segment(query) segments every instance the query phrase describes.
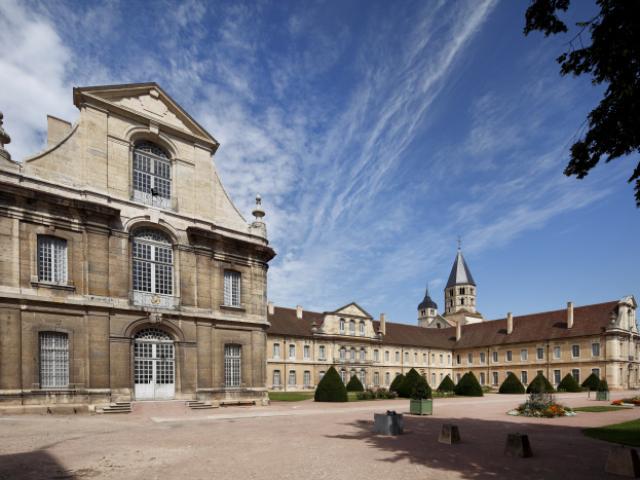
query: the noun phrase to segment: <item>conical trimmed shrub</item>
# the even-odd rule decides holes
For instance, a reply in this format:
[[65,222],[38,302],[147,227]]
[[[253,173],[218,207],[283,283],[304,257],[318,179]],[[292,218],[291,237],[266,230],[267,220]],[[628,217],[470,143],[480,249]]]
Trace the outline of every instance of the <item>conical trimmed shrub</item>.
[[591,373],[585,380],[581,385],[584,389],[586,389],[590,391],[597,391],[600,383],[600,380],[598,376],[594,373]]
[[540,372],[536,376],[527,388],[526,393],[551,393],[556,391],[551,384],[545,376]]
[[516,375],[511,372],[509,372],[507,376],[500,386],[499,389],[499,393],[504,394],[521,394],[525,393],[525,387],[521,382]]
[[608,392],[609,390],[608,384],[606,380],[607,379],[601,379],[597,388],[597,391],[602,392]]
[[482,388],[474,374],[471,372],[466,372],[462,377],[458,383],[455,387],[454,391],[456,395],[463,396],[483,396]]
[[346,386],[346,390],[349,392],[360,392],[364,391],[364,387],[359,379],[356,375],[352,375],[352,376]]
[[571,373],[567,373],[558,386],[558,392],[579,392],[582,390],[580,386],[575,379]]
[[455,388],[455,385],[449,375],[446,375],[440,384],[437,389],[437,391],[442,392],[453,392]]
[[332,366],[327,371],[318,384],[314,396],[314,400],[317,402],[347,402],[348,400],[347,391],[344,384],[335,368]]
[[399,397],[405,398],[409,398],[414,388],[420,377],[420,374],[413,368],[411,368],[398,388],[398,393]]
[[402,374],[398,374],[394,379],[391,384],[389,388],[389,391],[394,391],[392,392],[398,393],[399,388],[403,382],[405,378],[406,377]]
[[411,399],[419,400],[428,399],[432,399],[432,390],[428,384],[425,378],[421,376],[419,376],[417,381],[412,391],[411,395]]

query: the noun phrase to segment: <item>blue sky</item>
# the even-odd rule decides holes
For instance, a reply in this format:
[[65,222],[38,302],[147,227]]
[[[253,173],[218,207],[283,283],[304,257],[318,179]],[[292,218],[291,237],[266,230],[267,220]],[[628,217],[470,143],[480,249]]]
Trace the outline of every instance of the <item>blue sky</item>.
[[[72,104],[72,86],[156,81],[223,144],[213,159],[231,196],[248,219],[256,192],[264,197],[270,239],[278,254],[269,271],[269,298],[282,305],[329,311],[354,300],[375,316],[384,311],[393,320],[412,324],[427,281],[439,306],[460,234],[465,255],[478,286],[478,308],[487,318],[561,308],[568,299],[583,305],[636,294],[640,280],[636,242],[640,229],[631,187],[624,182],[634,166],[629,157],[598,168],[582,182],[562,175],[571,141],[580,133],[586,113],[597,103],[602,90],[583,78],[560,78],[555,58],[564,50],[567,37],[522,36],[526,1],[446,1],[204,2],[23,2],[0,0],[0,104],[14,157],[20,159],[43,148],[47,113],[74,121],[78,114]],[[591,2],[576,2],[569,22],[585,18],[594,10]]]

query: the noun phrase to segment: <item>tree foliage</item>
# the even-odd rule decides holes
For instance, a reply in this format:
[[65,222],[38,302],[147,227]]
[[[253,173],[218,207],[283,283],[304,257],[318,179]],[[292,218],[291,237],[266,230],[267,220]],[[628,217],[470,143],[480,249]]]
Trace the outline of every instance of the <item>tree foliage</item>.
[[397,391],[399,397],[405,398],[409,398],[421,375],[413,368],[411,368],[404,378]]
[[455,388],[455,385],[449,375],[446,375],[440,384],[437,389],[440,392],[453,392]]
[[356,375],[352,375],[349,381],[346,386],[346,390],[349,392],[360,392],[364,391],[364,387],[359,379]]
[[599,378],[595,373],[591,373],[582,383],[581,386],[586,389],[590,391],[594,391],[598,390],[598,387],[600,383],[600,379]]
[[580,386],[571,373],[567,373],[558,386],[558,392],[579,392],[582,390]]
[[314,396],[314,400],[318,402],[344,402],[348,401],[347,391],[344,384],[335,368],[332,366],[327,371],[318,384]]
[[551,393],[555,391],[555,390],[544,374],[540,372],[536,376],[529,385],[526,390],[526,393]]
[[405,377],[403,374],[398,374],[394,379],[391,384],[388,390],[393,392],[398,393],[399,388],[403,382]]
[[432,390],[425,378],[419,375],[418,378],[413,389],[411,393],[411,398],[416,400],[431,399],[432,397]]
[[504,394],[521,394],[525,393],[525,387],[521,382],[516,375],[511,372],[509,372],[507,376],[500,386],[499,389],[499,393]]
[[462,377],[458,383],[455,387],[454,391],[456,395],[463,396],[483,396],[483,390],[474,374],[471,372],[466,372]]
[[[601,102],[589,113],[587,120],[588,129],[571,147],[570,161],[564,171],[565,175],[584,178],[603,157],[606,162],[634,153],[640,153],[640,2],[636,0],[596,0],[600,11],[594,17],[576,24],[580,30],[568,43],[568,49],[557,58],[560,68],[561,75],[589,75],[594,85],[607,85]],[[524,34],[528,35],[531,31],[542,31],[545,36],[568,32],[568,26],[557,16],[561,12],[567,12],[571,0],[533,0],[526,12]],[[640,161],[627,181],[635,183],[636,206],[640,207]],[[585,38],[588,32],[590,42]]]
[[606,380],[607,379],[601,379],[597,388],[597,391],[602,392],[608,392],[609,390],[608,384]]

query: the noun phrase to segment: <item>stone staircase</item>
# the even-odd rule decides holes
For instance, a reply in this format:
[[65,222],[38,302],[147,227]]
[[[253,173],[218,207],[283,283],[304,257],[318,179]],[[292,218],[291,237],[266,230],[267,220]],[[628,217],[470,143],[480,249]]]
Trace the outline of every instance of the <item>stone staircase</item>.
[[126,414],[131,413],[132,409],[131,402],[114,402],[107,406],[103,407],[100,413],[107,414]]
[[191,410],[200,410],[218,408],[218,405],[214,405],[210,402],[206,402],[198,400],[194,400],[192,401],[187,401],[186,404]]

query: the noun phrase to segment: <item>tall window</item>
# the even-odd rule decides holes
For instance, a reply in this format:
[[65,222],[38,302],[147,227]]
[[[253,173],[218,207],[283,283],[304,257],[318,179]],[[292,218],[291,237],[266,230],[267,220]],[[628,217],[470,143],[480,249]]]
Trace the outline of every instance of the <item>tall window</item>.
[[303,348],[303,358],[305,359],[309,359],[310,357],[310,346],[308,345],[304,345]]
[[363,347],[360,351],[360,361],[364,362],[366,359],[366,352],[364,348]]
[[384,354],[384,358],[385,362],[388,362],[389,360],[389,352],[387,349]]
[[296,355],[296,349],[295,344],[290,344],[289,347],[289,358],[291,359],[295,359]]
[[556,369],[555,371],[554,369],[554,384],[557,385],[561,382],[561,370]]
[[600,356],[600,343],[592,343],[592,356],[596,357],[599,356]]
[[496,363],[498,362],[498,353],[497,351],[493,351],[492,354],[493,362]]
[[167,237],[158,230],[143,229],[138,231],[134,234],[133,245],[133,290],[143,292],[167,295],[173,295],[173,252],[171,243]]
[[340,377],[343,383],[346,383],[347,379],[347,374],[346,370],[342,369],[340,372]]
[[544,349],[539,347],[539,348],[536,349],[537,355],[537,359],[539,360],[543,360],[544,358]]
[[343,346],[339,351],[339,357],[341,361],[347,360],[346,359],[346,350]]
[[351,335],[355,335],[355,322],[354,320],[350,320],[349,323],[349,332]]
[[342,317],[339,322],[339,329],[340,333],[344,333],[345,331],[345,321]]
[[472,364],[473,362],[473,353],[468,353],[468,364]]
[[275,387],[279,387],[281,384],[281,375],[280,370],[274,370],[273,375],[273,386]]
[[410,353],[406,352],[404,354],[404,362],[408,364],[409,362],[409,354]]
[[526,349],[522,349],[520,353],[520,357],[522,361],[526,361],[528,358],[528,350]]
[[521,381],[523,385],[527,386],[528,382],[528,372],[526,371],[521,371]]
[[579,382],[580,384],[580,369],[572,369],[572,375],[578,384]]
[[136,144],[134,149],[133,162],[133,191],[135,200],[165,208],[170,207],[171,189],[171,165],[167,153],[158,146],[147,142]]
[[40,388],[63,388],[68,387],[69,379],[69,352],[68,337],[66,333],[52,332],[43,332],[39,334],[40,346]]
[[373,382],[374,386],[378,387],[380,383],[379,376],[379,372],[374,372],[373,377]]
[[398,362],[400,361],[400,353],[401,352],[397,351],[395,353],[395,361]]
[[484,352],[480,352],[480,363],[483,364],[485,363],[485,354]]
[[373,356],[374,361],[377,362],[379,361],[379,350],[375,349],[374,348]]
[[512,362],[512,351],[507,351],[506,354],[506,361],[510,362],[511,360]]
[[303,386],[306,387],[310,387],[311,385],[311,372],[309,371],[304,371],[303,376]]
[[555,346],[554,349],[554,358],[556,359],[560,359],[561,357],[561,347],[559,346]]
[[227,344],[224,350],[224,363],[225,387],[239,387],[241,384],[241,345]]
[[224,305],[228,306],[239,307],[241,306],[241,276],[240,272],[226,270],[224,273]]
[[497,372],[492,372],[492,384],[494,385],[498,385],[499,379],[499,373]]
[[359,324],[359,334],[362,336],[364,336],[365,332],[365,323],[362,321],[360,321]]
[[38,237],[38,280],[42,282],[48,282],[60,284],[66,284],[68,280],[67,271],[67,241],[56,237],[42,235]]
[[319,359],[321,360],[325,360],[325,355],[326,355],[325,351],[325,347],[324,345],[320,345],[319,348]]
[[356,352],[355,348],[351,348],[350,353],[350,359],[351,361],[355,361],[356,359]]
[[278,343],[274,343],[273,346],[273,358],[279,358],[280,356],[280,344]]
[[480,383],[481,385],[485,385],[485,372],[480,372]]
[[294,370],[290,370],[289,374],[289,378],[288,382],[289,386],[295,386],[296,384],[296,373]]
[[578,345],[572,345],[572,355],[575,359],[576,358],[580,356],[580,346]]
[[385,374],[385,385],[389,385],[390,383],[390,374],[391,373],[387,372]]

